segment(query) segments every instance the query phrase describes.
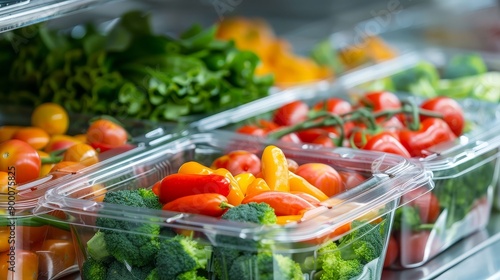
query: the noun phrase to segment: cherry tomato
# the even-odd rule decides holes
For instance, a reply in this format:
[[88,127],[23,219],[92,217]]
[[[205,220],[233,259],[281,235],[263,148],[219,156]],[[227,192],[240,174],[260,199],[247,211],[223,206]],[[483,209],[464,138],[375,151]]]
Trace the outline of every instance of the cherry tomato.
[[40,157],[35,149],[25,142],[16,139],[12,139],[0,143],[0,171],[9,172],[13,175],[14,179],[17,184],[21,184],[31,180],[35,179],[39,176],[41,165]]
[[78,162],[70,161],[61,161],[53,166],[49,173],[61,172],[72,173],[76,172],[81,169],[85,168],[86,166]]
[[351,171],[338,171],[339,175],[341,176],[344,187],[347,190],[355,187],[359,185],[364,181],[367,179],[364,176],[357,172]]
[[72,240],[54,239],[48,239],[43,241],[41,248],[37,252],[39,259],[39,271],[40,275],[48,276],[49,279],[65,269],[75,264],[76,258],[75,251]]
[[425,253],[425,249],[427,245],[430,234],[430,231],[424,230],[423,231],[403,233],[400,238],[401,238],[400,242],[401,246],[401,253],[400,258],[402,263],[413,264],[418,263],[424,261]]
[[87,135],[87,140],[89,144],[97,143],[110,148],[118,147],[126,144],[128,139],[128,135],[125,129],[119,125],[109,120],[104,119],[100,119],[93,122],[89,127],[86,133]]
[[212,163],[211,168],[216,169],[220,168],[224,168],[230,171],[233,176],[243,173],[249,172],[255,175],[261,170],[261,161],[259,157],[253,153],[249,152],[245,150],[236,150],[230,152],[225,155],[218,158]]
[[325,110],[328,112],[339,115],[342,115],[351,111],[352,111],[352,107],[350,103],[347,101],[337,97],[333,97],[326,100],[323,100],[318,102],[313,106],[313,110]]
[[48,144],[50,137],[48,133],[42,129],[37,127],[25,127],[20,129],[19,129],[12,135],[12,139],[17,139],[23,141],[27,143],[35,149],[38,150],[42,149]]
[[395,237],[391,234],[389,237],[389,239],[385,257],[383,266],[384,268],[389,267],[393,264],[394,264],[399,255],[399,245]]
[[[437,112],[443,115],[443,120],[445,121],[456,136],[460,136],[462,134],[464,126],[464,114],[462,109],[459,103],[453,99],[445,96],[441,96],[433,98],[424,101],[420,106],[421,108]],[[421,121],[429,117],[424,116],[420,116]]]
[[276,110],[273,117],[273,121],[277,124],[281,126],[288,126],[296,124],[302,122],[306,119],[309,112],[309,106],[304,102],[299,100],[287,104],[283,106]]
[[420,218],[422,223],[434,223],[439,216],[441,211],[439,201],[437,197],[431,192],[429,192],[422,194],[422,191],[418,190],[414,190],[404,195],[403,199],[406,201],[410,201],[409,205],[417,208],[419,213]]
[[99,161],[97,151],[91,146],[87,144],[83,143],[79,143],[72,146],[65,151],[63,155],[63,161],[69,161],[78,162],[86,166],[89,166],[98,162]]
[[[33,252],[28,250],[17,249],[14,251],[8,251],[0,255],[0,279],[19,280],[38,280],[39,259],[37,254]],[[14,268],[15,272],[8,270]]]
[[236,130],[237,133],[252,135],[264,137],[267,133],[268,132],[264,129],[252,124],[253,125],[245,125],[241,127]]
[[53,103],[45,103],[36,107],[31,116],[31,122],[33,126],[38,127],[42,129],[51,135],[64,134],[66,133],[69,125],[69,118],[66,110],[61,106],[57,104]]
[[430,151],[426,150],[440,143],[456,139],[456,135],[451,130],[444,120],[436,118],[427,118],[421,122],[421,126],[418,131],[414,131],[407,129],[400,131],[399,135],[400,141],[412,156],[425,157]]
[[67,149],[72,146],[79,143],[83,143],[81,141],[71,136],[65,135],[54,135],[50,138],[49,142],[44,149],[45,152],[50,153],[56,151],[63,150]]
[[295,173],[305,179],[311,184],[322,191],[322,192],[329,197],[333,196],[343,191],[343,185],[342,180],[338,172],[332,167],[328,165],[321,163],[307,163],[299,166]]
[[376,91],[374,92],[369,92],[364,95],[359,101],[361,106],[367,107],[375,112],[387,109],[399,109],[402,105],[399,99],[394,93],[386,91]]
[[49,227],[45,225],[41,226],[16,226],[16,248],[19,248],[27,250],[33,250],[36,244],[44,240],[46,237]]
[[408,158],[412,157],[407,150],[399,141],[394,135],[393,133],[387,132],[382,132],[370,138],[367,142],[362,148],[366,150],[378,151],[388,153],[396,154]]
[[12,139],[12,137],[16,131],[23,127],[19,126],[0,126],[0,142],[1,142]]

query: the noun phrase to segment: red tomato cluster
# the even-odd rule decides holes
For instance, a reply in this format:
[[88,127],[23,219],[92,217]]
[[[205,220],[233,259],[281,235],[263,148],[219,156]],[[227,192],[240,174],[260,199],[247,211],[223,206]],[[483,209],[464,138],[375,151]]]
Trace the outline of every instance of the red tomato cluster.
[[440,143],[453,140],[463,133],[464,125],[464,116],[461,106],[454,100],[444,96],[428,99],[417,106],[399,99],[395,94],[386,91],[365,93],[357,102],[352,104],[340,98],[334,97],[319,102],[311,106],[300,100],[292,102],[281,107],[275,111],[271,120],[260,119],[254,124],[250,124],[240,127],[236,132],[260,136],[275,137],[285,141],[323,145],[327,147],[343,146],[392,153],[407,157],[424,157],[428,155],[428,148]]
[[[323,163],[306,163],[301,165],[284,155],[283,151],[276,146],[270,145],[263,150],[261,157],[251,152],[244,150],[237,150],[230,152],[215,159],[209,167],[194,161],[187,162],[180,166],[178,172],[165,177],[154,186],[153,191],[158,195],[164,210],[183,212],[219,217],[230,207],[252,202],[263,202],[269,204],[275,211],[280,225],[302,219],[304,212],[322,205],[331,206],[322,203],[331,197],[356,185],[365,179],[361,174],[353,173],[339,172],[331,166]],[[342,228],[349,230],[348,226]]]
[[[66,134],[69,124],[69,118],[67,112],[59,105],[52,103],[45,103],[35,108],[31,117],[31,126],[0,126],[0,173],[5,173],[12,179],[8,181],[12,184],[21,184],[44,176],[51,172],[70,166],[77,170],[95,163],[99,161],[99,153],[112,148],[126,145],[129,136],[124,128],[107,119],[100,119],[91,123],[87,129],[86,133],[72,136]],[[0,190],[3,194],[5,186],[1,186]]]

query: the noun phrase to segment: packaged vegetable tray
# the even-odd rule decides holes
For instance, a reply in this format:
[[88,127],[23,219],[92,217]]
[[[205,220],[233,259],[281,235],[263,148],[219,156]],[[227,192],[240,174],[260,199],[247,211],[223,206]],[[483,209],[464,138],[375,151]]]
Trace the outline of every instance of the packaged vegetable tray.
[[[337,84],[328,89],[290,93],[286,98],[270,98],[211,117],[194,124],[199,130],[210,129],[223,129],[289,141],[307,149],[319,144],[329,147],[342,146],[391,152],[419,161],[433,173],[434,190],[397,210],[392,244],[397,244],[394,256],[387,266],[395,268],[408,268],[420,266],[458,241],[476,231],[485,228],[488,222],[498,182],[500,135],[499,105],[467,97],[456,99],[433,96],[416,96],[401,92],[381,91],[389,76],[417,65],[421,62],[423,53],[404,54],[405,59],[390,61],[347,75]],[[458,126],[452,129],[453,117],[449,125],[443,121],[423,121],[414,128],[408,128],[404,134],[396,133],[402,126],[399,113],[405,112],[406,119],[411,119],[412,109],[426,113],[430,120],[433,115],[443,117],[442,113],[447,110],[435,104],[442,104],[459,109],[464,118],[456,118]],[[453,55],[435,51],[427,53],[434,64],[427,64],[441,69],[451,59]],[[368,138],[372,135],[363,132],[365,128],[381,129],[378,118],[383,118],[383,122],[391,136],[384,135]],[[336,111],[347,123],[342,127],[344,137],[339,136],[338,119],[329,116],[330,112],[324,112],[325,108]],[[395,104],[402,107],[388,109],[366,115],[366,110],[374,110],[376,106],[391,106]],[[434,123],[446,130],[437,129],[443,133],[423,133],[430,125],[424,125]],[[354,118],[372,119],[362,127],[351,123]],[[381,139],[388,139],[392,143],[384,147],[377,146]],[[388,115],[390,109],[401,110],[393,115]],[[331,129],[317,129],[329,123]],[[371,106],[360,106],[368,101],[373,102]],[[444,136],[436,142],[435,135]],[[489,65],[493,65],[493,61],[489,60]]]
[[[332,150],[322,149],[306,151],[286,143],[271,142],[226,131],[214,131],[205,133],[192,133],[167,142],[153,143],[146,150],[87,174],[80,174],[74,179],[49,190],[40,201],[35,213],[43,219],[53,220],[45,212],[59,211],[65,214],[64,220],[71,226],[83,279],[131,279],[132,275],[139,279],[264,279],[379,279],[394,212],[402,195],[411,192],[427,193],[433,186],[430,173],[419,164],[395,155],[341,148]],[[318,187],[307,182],[300,174],[301,167],[310,174],[314,172],[333,188],[348,186],[348,190],[331,197],[326,196]]]
[[[0,272],[0,279],[14,279],[7,276],[8,270],[16,270],[16,279],[53,279],[78,271],[71,233],[68,224],[55,221],[42,221],[32,213],[39,197],[59,182],[64,182],[79,172],[88,172],[94,168],[95,162],[90,162],[90,157],[100,163],[117,159],[131,151],[143,149],[146,143],[157,136],[167,138],[174,133],[176,126],[165,123],[160,125],[156,123],[115,118],[126,131],[123,143],[116,145],[108,141],[111,146],[107,147],[105,142],[88,142],[87,138],[94,117],[80,114],[69,114],[65,117],[48,121],[47,117],[61,115],[63,111],[58,111],[57,105],[51,104],[41,111],[45,116],[37,115],[35,123],[39,125],[44,121],[43,129],[33,124],[32,117],[38,109],[12,106],[0,108],[0,132],[2,152],[0,179],[0,204],[2,210],[0,214],[0,252],[2,261]],[[41,142],[28,142],[28,139],[45,139],[46,143],[37,148],[29,144],[40,144]],[[51,128],[65,134],[37,134]],[[116,136],[121,134],[112,132],[119,126],[110,125],[108,130]],[[61,213],[54,211],[45,213],[59,218]],[[17,142],[10,141],[9,130],[14,134]],[[18,131],[28,131],[29,137],[21,138],[27,134]],[[61,165],[61,161],[71,163],[67,165]],[[102,135],[107,135],[104,129]],[[81,161],[76,161],[80,155]]]

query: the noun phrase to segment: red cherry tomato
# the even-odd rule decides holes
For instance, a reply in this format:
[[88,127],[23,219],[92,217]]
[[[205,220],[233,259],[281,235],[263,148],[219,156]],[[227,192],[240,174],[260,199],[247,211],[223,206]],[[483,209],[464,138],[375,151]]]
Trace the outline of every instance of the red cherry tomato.
[[408,158],[412,157],[411,156],[407,149],[404,147],[394,135],[393,133],[387,132],[383,132],[371,137],[366,143],[362,149],[368,150],[377,151],[395,154]]
[[0,143],[0,171],[8,172],[14,179],[17,184],[21,184],[28,181],[36,179],[40,175],[41,162],[40,157],[36,150],[27,143],[23,141],[15,139],[11,139]]
[[98,143],[106,147],[110,148],[119,147],[126,144],[128,139],[128,135],[125,129],[119,125],[109,120],[105,119],[100,119],[93,122],[89,127],[86,133],[87,137],[87,141],[91,144]]
[[277,124],[281,126],[288,126],[296,124],[301,122],[306,119],[309,112],[309,107],[305,102],[298,100],[300,101],[295,101],[287,104],[279,108],[274,114],[273,121]]
[[[437,112],[442,114],[444,120],[448,125],[456,136],[460,136],[462,134],[464,126],[464,114],[462,109],[459,103],[453,99],[445,96],[441,96],[425,100],[420,106],[421,108]],[[422,116],[419,119],[424,120],[430,117]]]
[[245,150],[236,150],[230,152],[225,155],[215,159],[211,166],[212,169],[224,168],[228,170],[234,176],[239,175],[237,174],[248,172],[253,174],[257,174],[261,169],[261,161],[259,157],[253,153],[249,152]]
[[367,179],[361,174],[357,172],[353,171],[338,171],[339,175],[341,176],[344,187],[344,188],[348,190],[355,187],[359,185],[364,181]]
[[450,141],[456,139],[456,136],[444,120],[436,118],[427,118],[421,122],[421,126],[418,131],[414,131],[407,129],[402,130],[399,134],[400,141],[412,156],[425,157],[429,151],[426,150],[440,143]]
[[437,220],[439,216],[441,211],[439,202],[437,197],[432,192],[428,192],[424,194],[419,190],[414,190],[404,195],[403,199],[406,201],[410,201],[409,205],[417,208],[419,213],[420,218],[422,223],[433,223]]
[[389,267],[393,264],[394,264],[399,255],[399,245],[395,237],[391,234],[389,238],[388,244],[383,266],[384,268]]
[[425,249],[430,235],[430,231],[425,230],[417,232],[407,232],[402,234],[400,244],[405,247],[401,249],[401,253],[400,258],[402,263],[411,264],[419,263],[423,261],[425,256]]
[[342,115],[351,111],[352,111],[352,107],[350,103],[347,101],[337,97],[333,97],[326,100],[320,101],[316,103],[313,107],[314,110],[325,110],[328,112],[339,115]]
[[339,193],[344,190],[342,180],[340,176],[336,170],[332,167],[326,164],[320,163],[306,163],[299,166],[295,173],[305,179],[311,184],[320,190],[329,197],[333,196]]
[[398,109],[402,107],[401,102],[397,96],[394,93],[386,91],[377,91],[375,92],[370,92],[365,94],[360,100],[360,105],[366,107],[371,108],[375,112],[387,109]]

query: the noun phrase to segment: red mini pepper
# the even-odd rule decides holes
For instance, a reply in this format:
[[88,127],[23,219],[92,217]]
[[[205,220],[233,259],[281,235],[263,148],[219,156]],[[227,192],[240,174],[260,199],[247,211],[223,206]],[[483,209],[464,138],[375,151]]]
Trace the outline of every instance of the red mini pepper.
[[267,191],[259,192],[254,195],[247,196],[243,199],[242,204],[253,202],[261,203],[262,202],[269,204],[275,211],[275,214],[278,216],[299,215],[310,209],[315,208],[311,203],[300,197],[296,195],[289,192],[275,191]]
[[205,193],[201,194],[197,194],[185,196],[176,199],[164,205],[162,209],[165,210],[180,212],[206,215],[214,217],[218,217],[222,215],[226,209],[232,207],[228,202],[227,198],[221,194],[215,193]]
[[168,175],[161,180],[159,194],[159,201],[164,204],[184,196],[196,194],[209,193],[217,193],[227,197],[230,191],[230,183],[228,179],[222,175],[212,174],[205,175],[197,174],[182,174],[176,173],[174,174]]

